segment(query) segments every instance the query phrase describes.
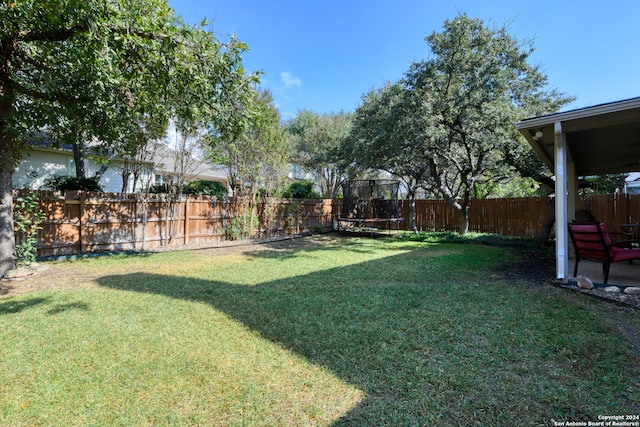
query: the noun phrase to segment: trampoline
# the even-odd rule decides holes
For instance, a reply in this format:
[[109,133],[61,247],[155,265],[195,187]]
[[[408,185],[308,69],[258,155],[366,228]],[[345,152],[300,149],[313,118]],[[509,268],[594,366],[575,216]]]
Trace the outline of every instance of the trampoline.
[[404,222],[398,202],[399,181],[389,180],[356,180],[343,182],[342,187],[344,196],[340,215],[337,219],[338,223],[338,230],[345,231],[356,231],[377,232],[380,224],[385,224],[390,233],[392,224],[396,224],[396,229],[400,230],[400,223]]

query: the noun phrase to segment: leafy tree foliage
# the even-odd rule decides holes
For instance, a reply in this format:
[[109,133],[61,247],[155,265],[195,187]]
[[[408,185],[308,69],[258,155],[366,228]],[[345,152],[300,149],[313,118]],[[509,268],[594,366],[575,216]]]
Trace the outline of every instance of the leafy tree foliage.
[[459,230],[462,235],[468,230],[468,211],[475,184],[489,179],[500,179],[505,177],[506,164],[501,147],[509,145],[514,137],[513,124],[533,107],[527,105],[562,105],[562,97],[554,91],[545,93],[546,78],[537,68],[526,62],[533,50],[532,43],[522,43],[510,36],[507,28],[488,28],[479,20],[462,15],[451,21],[446,21],[443,33],[433,33],[426,39],[434,55],[433,59],[413,64],[405,78],[406,86],[426,98],[431,112],[438,120],[433,128],[429,164],[431,175],[430,188],[446,200],[459,214]]
[[428,122],[431,116],[422,116],[419,110],[421,106],[418,99],[400,83],[386,85],[378,90],[372,90],[363,97],[363,101],[356,111],[350,136],[343,142],[342,151],[347,163],[358,164],[364,168],[383,170],[397,177],[402,181],[410,203],[410,226],[413,231],[417,232],[416,222],[415,201],[417,192],[429,178],[429,170],[428,166],[429,152],[423,128],[429,128]]
[[[259,196],[273,194],[277,189],[281,188],[288,155],[289,146],[282,127],[279,113],[273,102],[272,94],[268,91],[256,89],[250,102],[251,118],[250,124],[234,138],[212,138],[210,157],[214,163],[226,165],[229,183],[235,196],[242,199],[251,206],[255,206]],[[244,209],[242,216],[233,219],[228,231],[231,238],[250,236],[257,222],[253,209]]]
[[78,145],[87,141],[99,141],[99,147],[107,157],[128,144],[139,144],[150,136],[160,134],[169,117],[176,117],[183,128],[205,128],[217,135],[235,135],[246,123],[245,108],[248,89],[257,77],[245,75],[240,56],[247,46],[233,38],[226,44],[219,42],[205,26],[189,27],[176,17],[165,0],[68,0],[48,1],[26,0],[0,2],[0,225],[0,274],[13,267],[15,244],[12,221],[11,177],[20,157],[21,148],[30,133],[45,128],[65,141]]
[[221,137],[212,138],[210,156],[214,163],[226,165],[229,182],[236,196],[249,196],[252,200],[256,198],[260,187],[264,188],[268,193],[280,187],[282,177],[289,151],[289,146],[280,122],[280,115],[273,103],[273,96],[269,91],[257,89],[254,93],[251,101],[251,123],[237,137],[229,139]]
[[286,131],[291,143],[291,161],[300,165],[307,170],[313,172],[319,181],[322,197],[334,198],[346,176],[346,171],[341,160],[340,148],[349,131],[352,118],[351,114],[343,112],[332,114],[318,114],[304,109],[286,124]]
[[[507,28],[487,28],[481,20],[461,15],[453,20],[444,22],[444,31],[431,33],[426,39],[434,56],[430,59],[414,63],[397,84],[388,86],[367,106],[367,97],[362,108],[370,110],[356,116],[361,122],[353,125],[359,132],[354,138],[355,148],[349,150],[357,161],[364,160],[367,166],[382,168],[393,159],[412,167],[392,173],[410,174],[419,186],[446,200],[458,213],[460,234],[466,233],[469,227],[468,212],[475,187],[480,183],[508,179],[515,171],[507,160],[507,154],[515,152],[514,148],[525,154],[523,139],[516,135],[513,124],[519,119],[544,112],[551,112],[570,100],[554,90],[546,91],[546,78],[537,67],[530,65],[527,61],[533,50],[531,42],[520,42],[509,35]],[[380,117],[375,120],[373,128],[366,122],[378,103]],[[394,97],[393,108],[389,108],[388,97]],[[374,154],[364,154],[373,149]]]
[[624,185],[627,174],[610,174],[586,177],[584,178],[583,187],[580,191],[581,194],[613,194],[622,189]]
[[322,196],[313,189],[315,185],[313,181],[307,180],[298,180],[289,184],[288,188],[283,192],[283,197],[289,198],[308,199],[318,199]]
[[95,177],[89,178],[84,178],[61,176],[57,176],[47,180],[45,185],[53,190],[66,191],[80,191],[99,192],[103,190]]
[[188,184],[185,189],[185,194],[203,195],[214,196],[220,199],[225,198],[228,194],[227,188],[221,183],[217,181],[199,180],[201,181],[193,181]]

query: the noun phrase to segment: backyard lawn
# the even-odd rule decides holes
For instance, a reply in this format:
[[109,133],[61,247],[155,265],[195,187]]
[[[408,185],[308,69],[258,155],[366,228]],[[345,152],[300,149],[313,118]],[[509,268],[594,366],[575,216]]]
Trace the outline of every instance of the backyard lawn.
[[[44,290],[0,297],[0,425],[70,425],[355,426],[473,425],[492,426],[549,426],[554,421],[597,421],[601,415],[640,414],[640,353],[620,332],[606,303],[544,284],[525,285],[501,273],[501,265],[519,260],[518,252],[505,243],[499,245],[317,236],[291,242],[227,251],[206,250],[111,256],[47,263],[49,270],[32,279],[1,285]],[[616,309],[631,325],[639,325],[639,314]]]

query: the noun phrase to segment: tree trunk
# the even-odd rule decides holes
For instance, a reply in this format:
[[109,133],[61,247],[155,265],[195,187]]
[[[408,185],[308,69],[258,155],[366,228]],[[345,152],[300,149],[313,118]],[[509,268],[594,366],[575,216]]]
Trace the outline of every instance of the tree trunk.
[[12,115],[15,96],[10,86],[0,82],[0,278],[7,271],[15,268],[15,240],[13,216],[12,177],[16,164],[20,157],[20,145],[11,130],[8,120]]
[[[73,154],[76,174],[76,178],[86,178],[85,163],[85,156],[83,143],[79,140],[72,144],[73,148]],[[77,137],[80,138],[80,136]]]
[[458,231],[460,235],[464,235],[468,233],[469,227],[469,206],[465,205],[459,205],[456,209],[457,214],[459,222],[459,227]]
[[547,217],[542,226],[537,236],[537,241],[542,244],[547,244],[549,243],[552,230],[555,223],[555,199],[552,197],[550,197],[548,203],[548,213]]
[[[128,185],[130,173],[128,169],[126,167],[121,174],[122,178],[121,194],[127,194],[128,192]],[[134,184],[134,190],[135,188],[135,182]]]
[[12,194],[12,175],[13,165],[10,157],[2,155],[0,158],[0,236],[0,278],[7,271],[15,268],[15,240],[13,216],[12,207],[13,203]]
[[409,192],[409,211],[410,223],[410,227],[414,234],[418,234],[417,226],[416,203],[416,199],[415,197],[416,195],[414,191]]

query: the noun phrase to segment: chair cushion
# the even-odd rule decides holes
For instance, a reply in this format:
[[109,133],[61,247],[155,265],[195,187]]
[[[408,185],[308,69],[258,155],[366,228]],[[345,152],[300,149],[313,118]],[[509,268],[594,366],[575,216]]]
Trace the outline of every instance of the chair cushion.
[[640,249],[627,249],[615,247],[610,247],[611,261],[616,262],[635,259],[640,259]]
[[608,247],[603,243],[603,238],[607,244],[611,241],[604,229],[604,224],[600,222],[600,226],[603,233],[601,237],[595,222],[588,223],[570,224],[570,229],[576,237],[575,245],[581,256],[584,258],[599,260],[606,260]]

